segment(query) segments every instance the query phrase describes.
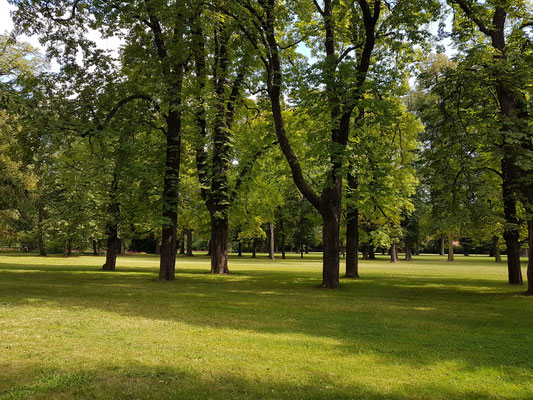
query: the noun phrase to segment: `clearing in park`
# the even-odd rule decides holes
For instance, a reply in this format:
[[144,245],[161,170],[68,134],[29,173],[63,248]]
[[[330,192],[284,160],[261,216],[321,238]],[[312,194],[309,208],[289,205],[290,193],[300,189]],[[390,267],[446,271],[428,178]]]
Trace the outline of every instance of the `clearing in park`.
[[533,303],[518,289],[506,283],[507,268],[487,257],[462,257],[452,264],[436,256],[421,255],[411,263],[390,264],[387,258],[361,262],[362,280],[341,280],[340,291],[317,290],[321,277],[321,258],[315,254],[301,260],[294,255],[283,261],[231,256],[232,274],[226,277],[209,274],[209,258],[200,256],[179,260],[177,282],[158,282],[158,257],[140,255],[119,257],[115,274],[99,271],[103,257],[40,257],[16,254],[0,256],[0,399],[409,399],[532,399],[533,391]]

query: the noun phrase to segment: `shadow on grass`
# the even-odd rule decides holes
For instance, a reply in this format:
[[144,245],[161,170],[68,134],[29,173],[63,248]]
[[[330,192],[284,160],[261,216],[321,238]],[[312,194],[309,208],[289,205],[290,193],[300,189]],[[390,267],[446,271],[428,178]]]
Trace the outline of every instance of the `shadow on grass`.
[[[208,373],[161,365],[131,364],[127,366],[104,366],[100,368],[66,372],[36,372],[37,378],[30,383],[18,386],[0,394],[0,400],[46,399],[57,398],[82,399],[92,398],[105,399],[292,399],[365,399],[369,400],[432,399],[466,399],[489,400],[498,399],[502,397],[478,387],[468,390],[452,386],[444,382],[420,382],[414,381],[400,382],[385,388],[378,388],[371,384],[346,384],[337,381],[325,372],[321,373],[311,372],[301,380],[295,383],[295,378],[269,372],[266,366],[261,378],[251,379],[246,376],[246,371],[220,371]],[[506,396],[506,399],[522,399],[526,392],[515,396]]]

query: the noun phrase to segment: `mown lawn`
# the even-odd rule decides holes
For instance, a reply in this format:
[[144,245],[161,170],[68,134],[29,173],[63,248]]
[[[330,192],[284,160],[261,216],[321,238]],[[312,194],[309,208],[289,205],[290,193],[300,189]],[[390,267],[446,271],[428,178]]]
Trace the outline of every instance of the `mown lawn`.
[[294,254],[288,261],[231,257],[231,276],[208,275],[208,257],[178,258],[178,281],[170,283],[157,281],[158,259],[152,256],[124,256],[119,258],[117,272],[100,272],[103,257],[39,257],[23,255],[0,255],[0,399],[421,399],[533,399],[533,297],[521,296],[524,289],[506,285],[506,268],[485,257],[459,257],[451,264],[436,256],[421,256],[411,263],[390,264],[386,259],[361,262],[362,280],[343,280],[340,291],[319,289],[322,263],[316,254],[301,260]]

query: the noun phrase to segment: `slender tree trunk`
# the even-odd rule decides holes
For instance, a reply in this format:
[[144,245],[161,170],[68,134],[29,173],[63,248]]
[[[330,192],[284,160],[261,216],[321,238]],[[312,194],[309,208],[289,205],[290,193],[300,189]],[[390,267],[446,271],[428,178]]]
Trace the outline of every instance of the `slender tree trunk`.
[[444,235],[441,235],[440,240],[440,251],[439,255],[442,256],[446,255],[445,254],[445,239]]
[[156,255],[160,255],[160,243],[158,240],[156,243],[155,249],[155,253]]
[[279,221],[279,225],[281,236],[281,247],[282,259],[286,259],[286,246],[285,242],[286,240],[283,221],[283,217],[281,214]]
[[193,230],[189,228],[187,229],[186,230],[186,237],[187,241],[186,250],[186,256],[191,257],[193,256],[193,250],[192,246],[193,238],[193,234],[192,236]]
[[405,243],[405,261],[412,261],[412,253],[410,245],[406,242]]
[[180,248],[179,253],[181,255],[185,255],[185,240],[186,242],[185,235],[185,231],[184,229],[181,233],[179,241]]
[[71,256],[72,252],[72,242],[70,238],[67,241],[67,256]]
[[390,262],[392,263],[396,263],[399,261],[398,252],[398,247],[396,242],[393,242],[390,249]]
[[219,218],[213,215],[211,219],[211,244],[212,248],[211,261],[211,273],[216,274],[229,274],[228,263],[228,247],[229,227],[227,218]]
[[448,260],[449,262],[454,261],[454,251],[453,238],[451,234],[448,234]]
[[501,253],[499,245],[499,240],[498,236],[493,236],[492,239],[492,243],[494,256],[495,258],[495,262],[500,263],[502,262],[501,255]]
[[238,256],[241,257],[242,255],[242,243],[240,239],[238,242]]
[[44,211],[43,207],[40,203],[39,205],[38,212],[38,242],[39,252],[40,256],[46,256],[46,254],[43,235],[43,226],[42,228],[44,217]]
[[528,263],[527,272],[528,288],[526,294],[529,295],[533,295],[533,219],[529,219],[528,222]]
[[98,256],[98,253],[97,242],[94,238],[92,241],[93,254],[94,256]]
[[358,208],[349,208],[347,211],[347,220],[346,243],[346,272],[345,276],[349,278],[359,278],[358,267]]
[[369,244],[364,244],[362,251],[362,259],[365,260],[369,260],[368,245]]
[[303,259],[304,257],[304,247],[302,243],[300,246],[300,251],[299,249],[300,254],[300,258]]
[[254,238],[252,242],[252,258],[256,258],[256,251],[257,243],[257,239]]
[[274,260],[275,258],[275,247],[274,228],[274,224],[271,222],[269,222],[269,235],[270,239],[269,240],[269,259]]

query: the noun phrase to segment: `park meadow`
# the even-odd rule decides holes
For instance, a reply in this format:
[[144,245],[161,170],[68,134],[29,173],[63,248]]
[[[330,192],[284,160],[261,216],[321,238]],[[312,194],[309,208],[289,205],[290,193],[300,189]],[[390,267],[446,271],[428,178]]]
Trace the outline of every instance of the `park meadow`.
[[387,257],[360,262],[362,280],[342,279],[339,291],[318,289],[321,281],[321,256],[317,253],[306,255],[303,260],[291,253],[286,260],[231,255],[232,274],[224,276],[210,274],[209,258],[199,254],[192,257],[178,257],[176,282],[158,281],[159,258],[148,255],[129,255],[117,257],[117,271],[110,274],[100,270],[104,257],[87,256],[72,257],[54,256],[42,257],[20,254],[0,254],[0,399],[322,399],[524,399],[533,398],[533,303],[518,289],[506,282],[507,269],[486,256],[457,257],[453,264],[436,255],[419,255],[411,262],[390,263]]

